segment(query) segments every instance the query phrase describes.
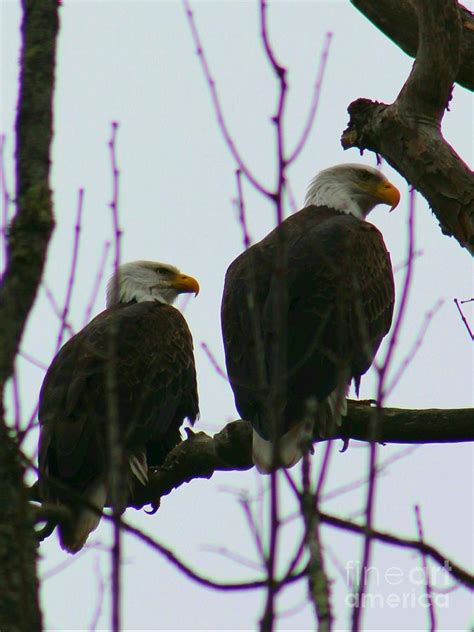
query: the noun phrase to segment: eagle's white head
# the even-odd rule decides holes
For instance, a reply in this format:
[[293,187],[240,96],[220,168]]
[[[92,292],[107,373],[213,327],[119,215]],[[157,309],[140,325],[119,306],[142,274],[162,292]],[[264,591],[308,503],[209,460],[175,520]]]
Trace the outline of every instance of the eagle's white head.
[[148,261],[136,261],[120,265],[117,271],[111,278],[107,286],[107,297],[106,304],[108,308],[120,303],[151,301],[157,301],[162,303],[173,304],[179,293],[193,293],[197,295],[199,291],[199,285],[196,279],[181,273],[176,267],[164,263]]
[[310,182],[305,200],[305,205],[327,206],[342,212],[353,215],[360,219],[364,219],[377,204],[389,204],[392,210],[399,204],[400,194],[398,190],[379,170],[365,165],[353,163],[335,165],[322,171]]

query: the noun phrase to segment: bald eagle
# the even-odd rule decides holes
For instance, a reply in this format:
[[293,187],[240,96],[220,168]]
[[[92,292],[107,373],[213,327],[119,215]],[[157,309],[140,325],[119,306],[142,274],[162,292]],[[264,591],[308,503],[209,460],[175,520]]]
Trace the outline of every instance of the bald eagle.
[[[260,472],[267,473],[280,466],[290,467],[300,459],[315,428],[322,434],[346,413],[346,397],[352,379],[358,392],[361,376],[369,369],[381,342],[391,326],[394,301],[394,284],[390,258],[380,231],[364,219],[377,204],[387,204],[394,208],[400,200],[400,193],[377,169],[357,164],[342,164],[321,171],[310,183],[303,209],[288,218],[261,241],[248,249],[232,262],[226,274],[221,313],[227,370],[239,414],[253,425],[253,460]],[[281,304],[277,293],[286,294],[283,318],[277,326],[275,314]],[[284,377],[275,375],[274,366],[284,367]],[[283,347],[283,360],[277,365],[275,359]],[[275,394],[277,380],[283,393]],[[281,260],[281,252],[286,253],[286,262]]]
[[[172,304],[179,293],[198,293],[199,286],[196,280],[170,265],[148,261],[138,261],[121,265],[108,284],[106,309],[64,345],[54,358],[46,374],[39,397],[39,482],[43,500],[63,504],[70,509],[71,520],[59,525],[61,547],[72,554],[79,551],[99,522],[101,516],[71,499],[68,488],[102,510],[107,501],[109,454],[107,440],[107,424],[110,419],[110,393],[106,372],[111,370],[110,348],[115,348],[114,370],[116,387],[117,422],[124,455],[124,469],[128,498],[134,479],[146,484],[148,467],[160,465],[170,450],[180,442],[180,427],[186,418],[193,424],[199,412],[192,337],[184,317]],[[113,330],[116,344],[110,345]]]

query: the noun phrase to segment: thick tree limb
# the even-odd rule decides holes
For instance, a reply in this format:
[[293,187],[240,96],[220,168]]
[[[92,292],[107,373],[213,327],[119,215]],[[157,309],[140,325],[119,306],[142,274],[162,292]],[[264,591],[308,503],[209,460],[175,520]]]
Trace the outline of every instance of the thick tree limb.
[[[410,0],[350,0],[353,5],[357,9],[379,29],[407,54],[412,57],[416,56],[418,45],[418,22],[414,8]],[[455,79],[458,84],[470,90],[474,90],[474,17],[471,12],[459,4],[459,9],[462,25],[460,53],[460,63]]]
[[341,143],[345,149],[356,147],[362,150],[369,149],[381,155],[425,197],[440,223],[443,233],[453,236],[474,255],[474,174],[444,139],[440,130],[441,119],[450,99],[452,82],[456,76],[460,58],[461,24],[456,0],[417,0],[414,4],[420,26],[420,40],[416,59],[409,77],[395,102],[389,105],[360,98],[349,105],[348,111],[350,116],[348,127],[342,134]]
[[7,266],[0,287],[0,391],[12,373],[14,361],[28,316],[32,307],[41,280],[48,245],[54,225],[49,177],[53,116],[52,107],[56,45],[56,40],[59,24],[57,0],[46,0],[39,2],[23,0],[24,17],[22,26],[23,44],[21,59],[20,88],[16,125],[16,196],[17,212],[9,230]]
[[[251,448],[252,432],[250,424],[246,421],[238,420],[229,423],[218,433],[212,437],[202,432],[194,433],[188,430],[188,439],[179,445],[170,453],[162,467],[155,470],[150,474],[149,485],[138,488],[131,505],[137,508],[149,503],[159,504],[159,499],[183,484],[198,478],[209,479],[215,471],[246,470],[252,468]],[[376,440],[385,443],[403,443],[414,444],[463,442],[474,441],[474,409],[445,410],[441,409],[407,410],[392,408],[384,408],[377,430]],[[355,439],[368,442],[371,433],[371,419],[374,409],[361,402],[349,401],[348,415],[341,426],[329,438]],[[322,441],[321,437],[316,437],[314,441]]]
[[24,469],[18,444],[8,432],[4,418],[3,396],[5,383],[13,372],[14,362],[21,338],[41,280],[47,248],[53,227],[52,203],[49,182],[50,152],[52,137],[52,100],[53,96],[56,40],[59,25],[57,0],[23,0],[22,47],[20,66],[20,89],[16,127],[16,194],[17,212],[9,231],[6,269],[0,285],[0,507],[0,629],[6,632],[30,630],[36,632],[42,630],[42,620],[39,605],[36,569],[36,543],[33,526],[34,518],[24,481]]

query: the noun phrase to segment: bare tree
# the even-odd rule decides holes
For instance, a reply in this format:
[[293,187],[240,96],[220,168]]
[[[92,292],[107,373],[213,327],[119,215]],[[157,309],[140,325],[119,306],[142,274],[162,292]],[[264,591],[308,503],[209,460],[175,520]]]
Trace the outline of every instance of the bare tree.
[[[44,537],[61,517],[61,508],[32,505],[30,501],[41,501],[36,486],[28,490],[23,479],[30,464],[21,447],[25,429],[7,419],[4,400],[6,383],[13,378],[22,335],[42,278],[45,259],[54,223],[49,181],[56,42],[59,0],[23,0],[21,72],[16,133],[16,212],[6,233],[6,265],[0,285],[0,495],[0,629],[5,632],[42,629],[42,615],[39,606],[35,523],[46,520],[50,526]],[[284,572],[278,573],[276,564],[282,519],[278,501],[279,477],[272,474],[270,510],[270,545],[265,548],[249,503],[241,502],[260,554],[263,572],[247,583],[221,583],[193,569],[173,552],[114,515],[116,533],[114,550],[114,630],[119,630],[119,597],[120,533],[123,529],[141,539],[192,580],[218,590],[250,590],[264,587],[268,596],[260,623],[262,632],[275,629],[277,596],[285,585],[305,579],[320,631],[333,629],[331,592],[320,528],[324,524],[362,536],[365,543],[362,569],[368,566],[372,541],[412,550],[446,569],[456,582],[473,589],[474,576],[425,541],[419,511],[417,517],[419,539],[412,540],[376,529],[372,523],[373,495],[380,466],[377,457],[377,442],[414,444],[474,441],[473,410],[404,410],[383,407],[389,385],[386,374],[397,339],[397,322],[385,360],[378,365],[378,396],[376,405],[351,401],[344,425],[325,438],[327,448],[318,479],[312,476],[309,457],[304,460],[300,481],[285,473],[299,503],[305,536]],[[441,123],[455,81],[472,90],[473,34],[471,14],[454,0],[351,0],[353,4],[409,54],[416,55],[413,69],[395,102],[390,105],[359,99],[349,106],[350,121],[342,136],[343,146],[372,150],[384,158],[427,199],[444,233],[455,237],[462,247],[474,252],[474,179],[472,173],[441,134]],[[278,176],[273,189],[261,184],[245,163],[227,127],[210,68],[189,4],[185,5],[196,49],[210,90],[218,124],[236,163],[240,214],[244,243],[249,244],[241,185],[241,177],[274,204],[276,223],[280,222],[288,192],[286,175],[288,166],[297,158],[306,140],[317,105],[327,52],[325,47],[315,83],[314,99],[301,138],[289,151],[283,133],[287,70],[279,63],[268,34],[267,2],[260,0],[261,37],[280,94],[274,119],[278,158]],[[214,436],[188,431],[188,438],[172,451],[163,466],[151,474],[149,484],[138,491],[129,506],[138,508],[156,500],[195,478],[210,478],[215,471],[237,471],[251,468],[251,426],[244,420],[230,422]],[[363,524],[322,512],[320,505],[332,443],[335,438],[364,440],[370,445],[369,482]],[[58,345],[67,327],[69,297],[60,309],[61,327]],[[352,630],[362,629],[361,608],[353,607]],[[365,593],[363,569],[358,588],[359,598]],[[405,288],[409,286],[412,255],[408,262]],[[431,630],[436,628],[436,615],[430,607]],[[116,222],[115,243],[121,236]],[[285,322],[280,322],[278,331],[285,332]],[[80,230],[80,218],[76,225],[77,238]],[[73,255],[71,289],[75,268]],[[282,306],[286,300],[282,286]]]

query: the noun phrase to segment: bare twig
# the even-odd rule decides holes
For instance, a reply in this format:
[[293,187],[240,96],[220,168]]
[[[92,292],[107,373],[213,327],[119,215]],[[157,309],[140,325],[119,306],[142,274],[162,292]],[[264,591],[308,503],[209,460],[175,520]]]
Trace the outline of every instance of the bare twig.
[[[427,561],[425,553],[421,553],[423,570],[425,581],[425,588],[428,606],[429,607],[430,627],[430,632],[436,632],[436,618],[432,594],[432,590]],[[424,536],[420,509],[417,504],[415,507],[415,513],[419,538],[420,542],[424,543]]]
[[46,371],[48,367],[48,365],[41,361],[36,358],[30,354],[24,351],[20,350],[18,354],[18,355],[22,357],[26,360],[31,364],[44,371]]
[[61,315],[61,322],[56,343],[56,351],[58,351],[62,344],[64,333],[67,328],[67,321],[75,282],[79,250],[84,194],[84,189],[80,188],[78,196],[78,202],[73,245],[71,264],[66,295]]
[[19,387],[19,376],[17,368],[15,368],[12,378],[11,383],[13,399],[14,419],[14,427],[17,434],[20,433],[21,427],[21,421],[22,417],[21,410],[21,401]]
[[371,533],[375,503],[375,499],[377,476],[377,456],[378,446],[374,440],[377,433],[377,427],[380,421],[380,410],[384,403],[386,395],[386,379],[397,344],[406,309],[413,271],[413,254],[415,250],[414,224],[415,208],[415,192],[411,188],[409,206],[408,235],[408,247],[407,264],[401,298],[394,324],[391,332],[387,351],[381,365],[376,367],[378,376],[377,399],[377,406],[373,411],[370,431],[371,437],[369,464],[369,480],[365,510],[366,530],[365,534],[361,567],[358,585],[357,595],[352,612],[352,632],[360,632],[363,599],[366,588],[367,575],[366,570],[369,566],[370,561],[372,540]]
[[199,59],[209,90],[218,125],[226,144],[230,151],[240,170],[254,187],[258,191],[267,197],[271,197],[271,193],[255,177],[244,161],[236,147],[235,143],[232,137],[225,120],[222,107],[218,95],[215,81],[211,73],[201,40],[192,9],[188,0],[183,0],[184,7],[190,28],[192,37],[196,48],[196,53]]
[[217,374],[227,382],[228,382],[228,378],[226,373],[224,369],[222,368],[206,342],[201,342],[201,347],[205,353]]
[[319,66],[314,86],[312,99],[307,119],[301,135],[294,149],[290,154],[288,158],[288,164],[294,162],[298,157],[305,146],[313,127],[320,99],[323,81],[325,75],[330,47],[333,35],[333,32],[326,32],[322,50],[319,57]]
[[[470,327],[468,322],[460,306],[460,304],[457,298],[456,299],[455,297],[454,302],[458,310],[462,320],[471,338],[471,340],[474,340],[474,334]],[[463,304],[470,301],[461,301],[461,304]]]
[[256,550],[263,565],[265,562],[265,554],[263,545],[258,524],[253,514],[252,509],[250,505],[249,499],[245,497],[241,497],[239,501],[244,512],[250,532],[253,537]]
[[9,218],[10,196],[6,182],[5,161],[5,154],[6,136],[3,134],[0,135],[0,184],[2,203],[2,218],[0,228],[0,245],[3,251],[3,265],[6,265],[8,258],[8,245],[7,234]]
[[44,280],[41,285],[49,302],[54,313],[60,322],[60,326],[67,330],[68,334],[72,337],[75,333],[73,326],[63,318],[63,311],[56,300],[52,291],[48,286]]
[[[376,539],[377,541],[403,548],[419,551],[429,557],[454,578],[466,587],[472,589],[474,586],[474,576],[451,560],[434,547],[424,542],[400,537],[380,530],[370,529],[371,538]],[[344,519],[321,512],[320,517],[321,521],[336,528],[358,534],[364,537],[367,531],[366,527]]]
[[105,272],[106,264],[111,245],[109,241],[105,242],[94,283],[91,294],[84,316],[84,326],[89,322],[98,294]]
[[227,547],[211,545],[206,545],[202,547],[202,550],[222,556],[230,560],[235,562],[240,565],[248,568],[255,571],[262,571],[262,563],[257,563],[227,548]]
[[97,588],[96,592],[97,596],[97,601],[96,606],[92,620],[89,628],[90,632],[95,632],[101,615],[104,601],[106,586],[106,582],[103,577],[102,572],[100,565],[99,559],[97,556],[94,562],[95,570],[95,576],[97,579]]
[[[323,550],[321,539],[319,515],[317,507],[317,496],[311,491],[310,477],[310,455],[305,451],[302,464],[302,490],[300,496],[301,510],[305,526],[306,544],[309,553],[308,572],[308,589],[309,597],[312,601],[320,632],[330,632],[332,628],[333,617],[331,603],[331,594],[330,585],[325,568]],[[326,452],[326,458],[322,468],[318,483],[319,491],[321,491],[329,458],[331,444],[329,442]]]
[[392,379],[389,382],[385,389],[385,398],[394,390],[407,368],[411,363],[419,350],[420,349],[430,324],[434,317],[444,304],[444,299],[439,299],[431,309],[426,313],[420,330],[411,348],[401,363]]
[[[140,530],[122,520],[122,528],[150,546],[151,548],[159,553],[188,578],[203,586],[223,591],[244,591],[265,588],[268,583],[268,579],[264,578],[260,580],[245,582],[220,582],[208,578],[196,572],[183,562],[174,554],[172,550],[166,547]],[[284,577],[285,584],[292,583],[297,581],[305,576],[306,572],[306,568],[290,577]],[[275,578],[275,588],[278,589],[284,583]]]
[[236,206],[237,206],[239,221],[242,230],[244,250],[249,248],[251,244],[251,240],[248,228],[245,210],[245,205],[243,196],[242,177],[241,179],[242,174],[241,170],[237,168],[236,172],[237,192]]
[[[112,320],[109,331],[106,379],[107,401],[107,433],[109,460],[108,483],[111,497],[113,514],[113,544],[111,550],[112,628],[113,632],[121,632],[121,553],[122,543],[121,516],[123,509],[123,501],[124,477],[122,465],[123,459],[122,445],[120,441],[119,420],[117,371],[118,345],[118,333],[117,320]],[[116,155],[116,137],[118,126],[117,122],[113,122],[111,136],[109,144],[112,172],[113,191],[110,206],[112,213],[112,219],[114,234],[114,270],[116,283],[113,290],[118,298],[118,272],[120,261],[120,246],[122,232],[119,225],[118,210],[119,188],[119,174]]]

